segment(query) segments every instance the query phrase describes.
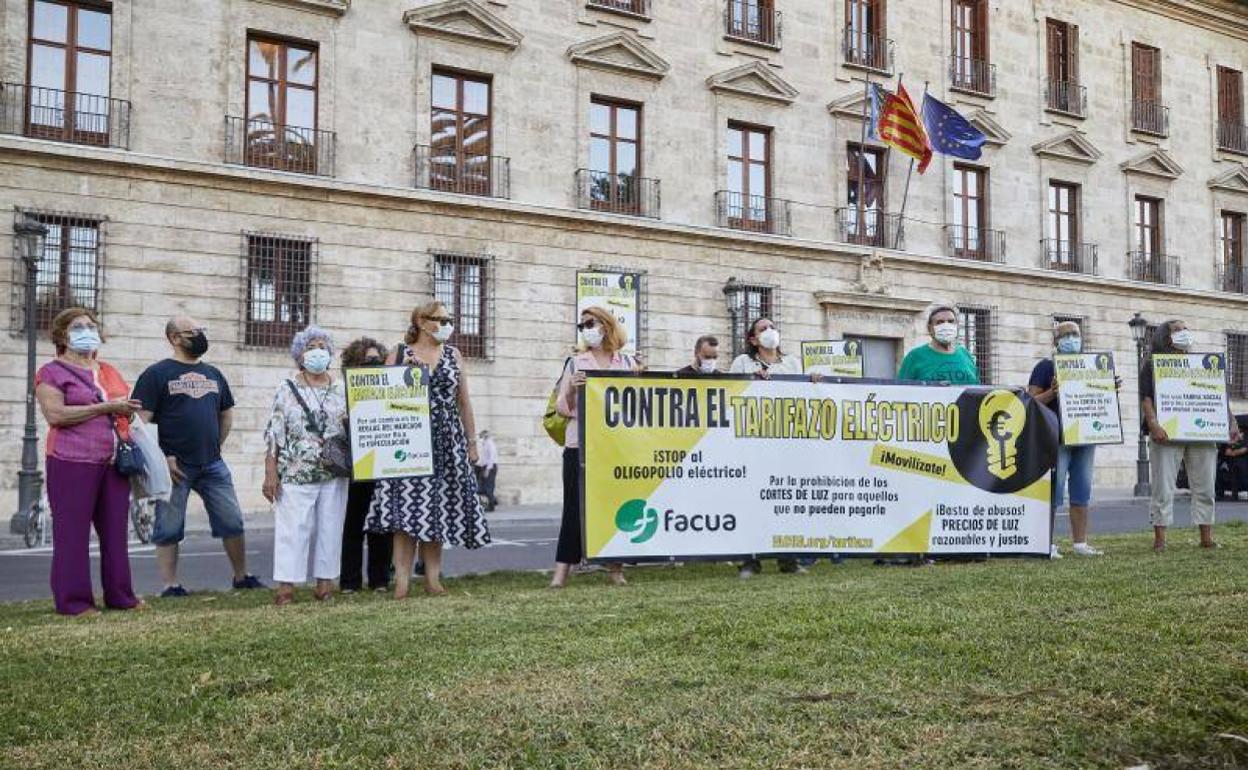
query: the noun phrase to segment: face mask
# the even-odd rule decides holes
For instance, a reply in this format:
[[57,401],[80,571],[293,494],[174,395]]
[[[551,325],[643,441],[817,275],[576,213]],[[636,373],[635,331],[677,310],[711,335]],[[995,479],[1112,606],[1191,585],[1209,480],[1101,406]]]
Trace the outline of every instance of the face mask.
[[201,357],[207,352],[209,345],[205,332],[199,331],[195,335],[184,341],[183,346],[187,353],[192,357],[197,358]]
[[704,373],[712,373],[716,371],[718,361],[715,359],[701,359],[699,362],[700,371]]
[[780,334],[775,328],[769,328],[758,335],[759,345],[767,350],[775,350],[779,348],[780,344]]
[[68,339],[68,347],[72,350],[78,353],[88,354],[94,352],[99,348],[101,341],[99,334],[95,329],[85,328],[69,330]]
[[956,323],[952,322],[943,322],[935,325],[933,335],[936,340],[942,344],[946,345],[950,345],[957,339],[958,333],[958,328]]
[[454,329],[453,324],[446,324],[442,325],[439,325],[438,329],[432,333],[433,338],[440,343],[444,343],[452,336]]
[[304,369],[311,373],[318,374],[324,373],[328,368],[332,358],[331,354],[327,350],[315,348],[305,352],[303,356],[303,363]]
[[364,365],[371,366],[375,366],[383,364],[383,359],[379,357],[374,356],[370,356],[364,359]]
[[1172,333],[1171,340],[1173,346],[1181,350],[1186,350],[1192,346],[1192,337],[1191,332],[1185,329]]
[[1065,354],[1073,354],[1081,352],[1082,344],[1081,336],[1076,335],[1070,335],[1059,338],[1057,346],[1059,352]]
[[595,348],[602,344],[603,337],[603,331],[596,326],[585,329],[580,332],[581,338],[585,345],[591,348]]

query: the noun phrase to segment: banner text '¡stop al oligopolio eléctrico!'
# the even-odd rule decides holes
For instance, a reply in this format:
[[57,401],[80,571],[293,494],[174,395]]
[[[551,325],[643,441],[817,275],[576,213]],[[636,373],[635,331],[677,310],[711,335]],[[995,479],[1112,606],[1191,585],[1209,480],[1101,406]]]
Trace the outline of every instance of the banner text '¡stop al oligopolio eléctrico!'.
[[591,374],[580,395],[583,529],[587,555],[594,560],[652,560],[796,554],[1049,554],[1051,535],[1050,474],[1057,452],[1056,418],[1020,390],[982,387],[929,386],[878,382],[812,382],[799,378],[685,377]]

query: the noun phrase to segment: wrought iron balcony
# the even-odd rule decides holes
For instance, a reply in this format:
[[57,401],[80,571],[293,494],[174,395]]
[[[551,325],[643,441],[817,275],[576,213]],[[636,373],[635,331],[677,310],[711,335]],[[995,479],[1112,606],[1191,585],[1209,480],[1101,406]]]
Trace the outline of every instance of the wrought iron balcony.
[[505,157],[467,154],[457,154],[453,147],[443,148],[417,144],[414,149],[415,167],[414,186],[419,189],[431,189],[477,196],[501,198],[509,198],[509,158]]
[[725,38],[776,48],[781,46],[781,34],[782,14],[774,8],[774,4],[757,0],[727,0],[724,14]]
[[835,210],[838,227],[838,238],[841,242],[893,249],[905,249],[904,232],[900,215],[887,213],[877,209],[865,209],[857,207],[840,207]]
[[275,124],[266,120],[227,116],[225,120],[226,134],[226,162],[261,168],[320,176],[333,176],[335,152],[335,133],[327,131]]
[[1218,287],[1221,291],[1242,294],[1248,294],[1248,267],[1237,264],[1219,264],[1217,268],[1217,279]]
[[577,169],[575,177],[578,208],[652,218],[660,218],[660,180],[585,169]]
[[842,49],[845,65],[874,71],[890,75],[893,71],[894,53],[893,40],[867,33],[848,24],[843,31]]
[[1248,155],[1248,127],[1236,120],[1219,120],[1217,127],[1217,141],[1219,149]]
[[587,4],[589,8],[608,11],[646,19],[650,18],[650,0],[588,0]]
[[1047,80],[1045,85],[1046,95],[1046,110],[1057,112],[1081,118],[1086,117],[1087,107],[1087,88],[1076,82]]
[[1169,123],[1169,108],[1155,102],[1132,100],[1132,130],[1164,137],[1168,135]]
[[130,102],[103,96],[52,89],[13,83],[0,83],[0,133],[14,134],[54,141],[85,145],[129,149]]
[[1180,281],[1180,262],[1178,256],[1166,255],[1138,251],[1128,252],[1129,276],[1132,280],[1171,285],[1178,285]]
[[1075,242],[1055,239],[1042,239],[1042,251],[1041,266],[1049,269],[1091,275],[1098,274],[1098,248],[1096,244]]
[[985,61],[965,57],[951,56],[949,72],[950,78],[950,88],[954,90],[989,97],[996,97],[996,66]]
[[717,223],[721,227],[780,235],[791,235],[791,222],[790,201],[762,196],[746,196],[739,192],[720,190],[715,193],[715,201],[717,213]]
[[947,247],[950,256],[986,262],[1001,263],[1005,261],[1006,237],[1004,231],[946,224],[945,229]]

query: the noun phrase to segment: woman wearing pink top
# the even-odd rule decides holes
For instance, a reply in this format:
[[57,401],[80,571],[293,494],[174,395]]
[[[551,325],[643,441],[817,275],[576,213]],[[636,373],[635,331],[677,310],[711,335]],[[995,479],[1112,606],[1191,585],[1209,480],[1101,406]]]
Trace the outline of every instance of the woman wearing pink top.
[[[577,416],[578,388],[584,384],[587,370],[634,370],[639,368],[634,360],[619,352],[628,338],[626,332],[612,315],[602,308],[592,307],[581,313],[578,328],[582,345],[571,359],[561,381],[556,406],[558,413],[569,418],[566,434],[562,465],[563,485],[562,521],[556,553],[556,563],[550,587],[558,589],[564,587],[571,568],[584,559],[580,504],[579,463],[579,446]],[[621,565],[615,564],[608,569],[612,585],[626,584]]]
[[128,399],[129,387],[115,369],[95,357],[101,342],[96,316],[88,309],[74,306],[59,313],[51,323],[51,337],[58,355],[37,372],[35,395],[50,429],[46,444],[47,491],[53,519],[53,551],[50,580],[56,612],[67,615],[96,614],[90,570],[90,533],[93,524],[100,543],[101,576],[105,605],[114,609],[131,609],[144,606],[133,591],[127,554],[129,483],[113,466],[116,436],[129,437],[129,419],[141,405]]

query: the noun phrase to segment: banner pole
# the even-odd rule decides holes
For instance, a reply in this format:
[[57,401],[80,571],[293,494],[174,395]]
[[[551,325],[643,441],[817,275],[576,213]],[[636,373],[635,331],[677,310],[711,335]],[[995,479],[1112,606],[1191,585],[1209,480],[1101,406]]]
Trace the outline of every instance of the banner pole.
[[[898,224],[896,230],[893,247],[895,250],[899,248],[899,243],[904,231],[904,216],[908,200],[908,192],[915,162],[913,156],[910,161],[902,203],[898,216]],[[925,81],[925,85],[923,95],[920,104],[925,100],[928,90],[929,81]],[[921,112],[922,108],[920,105],[920,113],[915,116],[922,122]],[[899,79],[899,92],[900,90],[900,77]]]

